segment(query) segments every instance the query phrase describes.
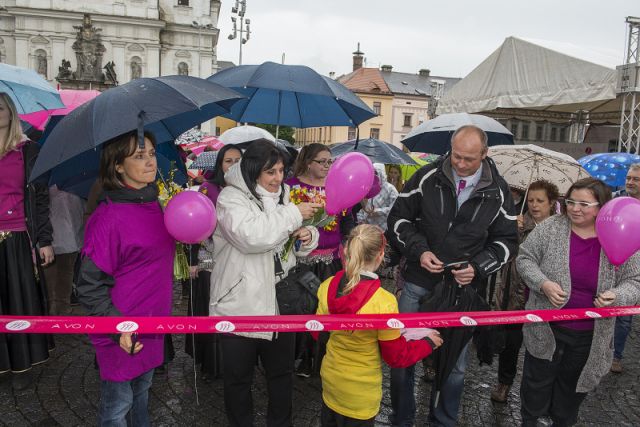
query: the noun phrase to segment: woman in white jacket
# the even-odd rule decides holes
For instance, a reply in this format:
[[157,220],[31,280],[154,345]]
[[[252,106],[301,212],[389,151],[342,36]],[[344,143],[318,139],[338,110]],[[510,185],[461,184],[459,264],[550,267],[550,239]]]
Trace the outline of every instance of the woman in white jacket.
[[[260,140],[251,144],[238,164],[232,166],[225,175],[226,186],[220,194],[216,205],[218,222],[214,238],[214,263],[211,279],[210,316],[225,316],[278,315],[275,287],[275,283],[283,278],[296,263],[295,256],[290,254],[285,262],[281,256],[289,236],[297,236],[301,244],[295,255],[305,255],[317,246],[318,234],[314,227],[302,227],[303,220],[311,218],[320,205],[305,203],[297,205],[289,202],[289,189],[283,182],[285,155],[269,141]],[[232,426],[250,426],[254,425],[251,391],[254,368],[259,356],[266,373],[269,399],[267,417],[267,426],[290,426],[294,354],[294,333],[253,332],[222,335],[221,341],[224,371],[224,395],[227,417]]]

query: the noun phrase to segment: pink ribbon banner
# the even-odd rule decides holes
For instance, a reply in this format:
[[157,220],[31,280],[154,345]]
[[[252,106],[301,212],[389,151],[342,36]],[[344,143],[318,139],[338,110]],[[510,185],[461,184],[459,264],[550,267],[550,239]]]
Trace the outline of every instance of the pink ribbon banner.
[[504,324],[531,323],[602,318],[640,314],[640,306],[546,310],[460,312],[418,313],[386,314],[382,315],[339,315],[305,316],[292,315],[272,316],[185,317],[99,317],[77,316],[46,317],[42,316],[0,316],[0,332],[9,333],[37,333],[60,334],[95,333],[122,333],[126,332],[171,334],[178,333],[220,333],[243,332],[284,332],[387,329],[418,328],[442,328],[472,326],[483,326]]

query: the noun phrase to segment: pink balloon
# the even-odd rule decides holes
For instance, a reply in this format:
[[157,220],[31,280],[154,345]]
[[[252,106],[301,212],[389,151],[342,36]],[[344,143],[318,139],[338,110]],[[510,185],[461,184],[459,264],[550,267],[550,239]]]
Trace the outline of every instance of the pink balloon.
[[215,207],[212,201],[202,193],[194,191],[184,191],[171,198],[166,207],[164,213],[164,220],[165,226],[170,235],[178,241],[189,244],[199,243],[212,235],[217,222]]
[[365,197],[372,187],[374,178],[374,169],[372,164],[368,157],[361,153],[351,152],[340,157],[334,162],[329,171],[325,182],[326,202],[325,211],[330,215],[335,215],[344,210],[353,206]]
[[369,199],[373,198],[379,194],[381,190],[381,183],[380,179],[378,175],[374,173],[374,180],[370,190],[369,191],[365,197]]
[[596,220],[596,233],[602,247],[610,262],[615,265],[621,265],[631,256],[640,249],[640,201],[631,197],[618,197],[605,204],[600,210]]

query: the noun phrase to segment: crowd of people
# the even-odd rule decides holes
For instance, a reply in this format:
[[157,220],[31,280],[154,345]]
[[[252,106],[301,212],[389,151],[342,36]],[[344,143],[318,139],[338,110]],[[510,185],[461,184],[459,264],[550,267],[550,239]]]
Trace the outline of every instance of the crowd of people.
[[[319,278],[317,314],[385,314],[418,312],[446,286],[480,293],[497,276],[496,301],[488,301],[496,310],[557,309],[635,305],[640,301],[640,253],[614,267],[602,250],[595,231],[596,214],[612,196],[610,187],[591,177],[574,182],[565,196],[549,181],[532,182],[524,193],[508,186],[489,156],[487,134],[475,126],[462,126],[452,136],[450,153],[420,169],[404,183],[398,166],[374,164],[381,192],[338,214],[333,222],[319,228],[303,224],[324,207],[326,178],[334,158],[324,144],[309,144],[295,158],[268,140],[253,141],[244,151],[230,144],[219,150],[215,165],[199,188],[216,206],[217,226],[212,236],[191,248],[189,314],[199,316],[280,315],[275,285],[302,266]],[[28,182],[39,146],[23,137],[15,108],[10,98],[0,93],[0,301],[4,315],[69,315],[69,293],[75,274],[79,301],[90,316],[167,316],[171,314],[175,241],[164,227],[162,206],[158,203],[156,143],[152,134],[131,132],[103,144],[95,205],[85,225],[82,217],[84,202],[45,182]],[[186,350],[195,360],[207,381],[222,377],[226,413],[230,426],[253,426],[252,384],[257,363],[263,367],[268,393],[267,426],[291,426],[294,376],[320,375],[322,384],[322,426],[373,426],[382,398],[382,361],[391,368],[390,381],[393,426],[457,425],[471,340],[467,340],[453,357],[451,373],[432,392],[428,420],[416,420],[415,366],[449,344],[439,331],[426,329],[335,331],[327,333],[238,332],[186,336]],[[523,425],[533,426],[544,416],[559,426],[575,424],[583,400],[608,371],[622,372],[622,354],[632,318],[620,317],[510,325],[504,329],[504,346],[499,353],[498,382],[489,397],[496,402],[506,402],[518,368],[519,352],[524,342],[525,354],[520,394]],[[148,396],[155,369],[167,362],[165,335],[122,333],[90,336],[101,381],[98,425],[149,425]],[[0,371],[18,374],[46,361],[54,345],[50,334],[7,334],[0,341]],[[640,164],[629,169],[624,195],[640,199]],[[396,268],[396,288],[384,289],[381,282],[390,264]],[[302,190],[311,200],[296,204],[293,195]],[[296,243],[290,255],[284,247],[292,237]]]

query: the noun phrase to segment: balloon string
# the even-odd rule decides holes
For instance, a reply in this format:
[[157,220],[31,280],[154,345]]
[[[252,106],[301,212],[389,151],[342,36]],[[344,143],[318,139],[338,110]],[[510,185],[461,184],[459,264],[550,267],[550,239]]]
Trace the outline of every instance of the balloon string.
[[[199,396],[197,382],[197,378],[196,359],[197,353],[195,343],[195,334],[193,333],[191,334],[192,346],[192,360],[193,366],[194,386],[194,390],[196,399],[196,403],[199,407]],[[193,288],[193,278],[190,270],[189,275],[189,294],[191,313],[192,317],[194,313]],[[189,254],[189,268],[191,271],[191,266],[193,265],[192,254],[192,245],[188,244],[187,246]]]

